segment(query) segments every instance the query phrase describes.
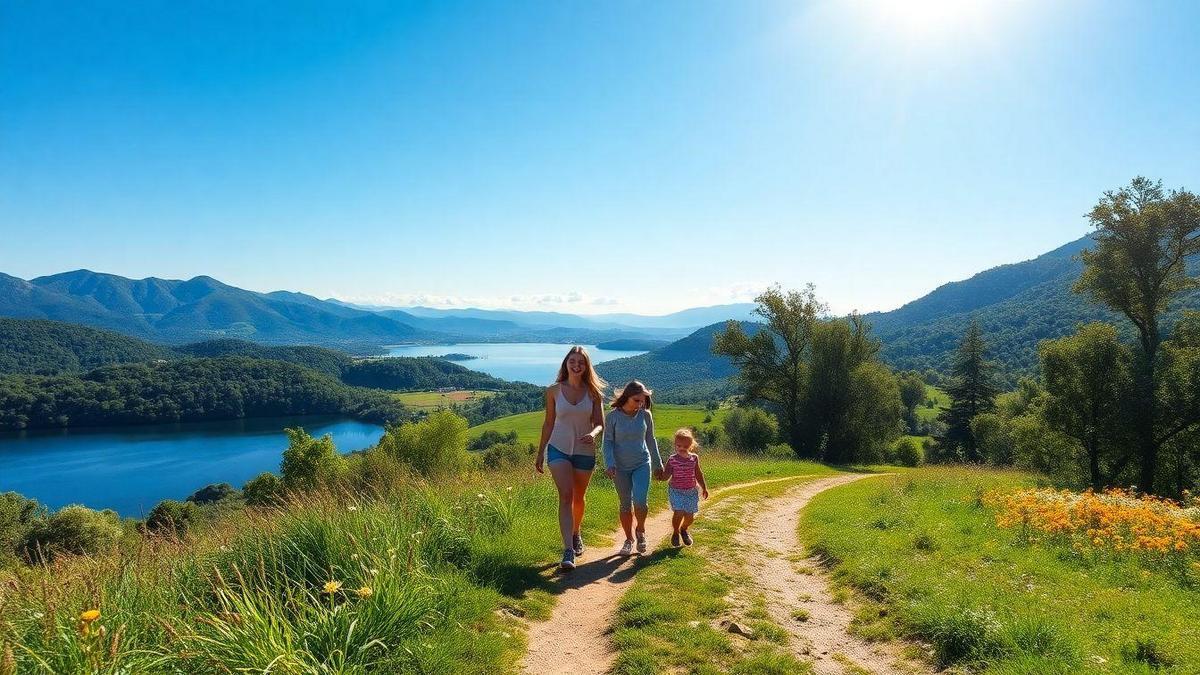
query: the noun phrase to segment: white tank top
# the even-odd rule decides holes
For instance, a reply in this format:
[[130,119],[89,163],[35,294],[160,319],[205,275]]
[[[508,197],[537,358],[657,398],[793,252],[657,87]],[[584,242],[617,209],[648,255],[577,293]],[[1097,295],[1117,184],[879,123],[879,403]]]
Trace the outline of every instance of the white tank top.
[[578,404],[571,404],[562,393],[561,387],[556,387],[555,418],[548,444],[566,455],[583,454],[594,454],[595,446],[587,446],[578,442],[578,438],[594,429],[592,421],[593,404],[591,394],[587,392]]

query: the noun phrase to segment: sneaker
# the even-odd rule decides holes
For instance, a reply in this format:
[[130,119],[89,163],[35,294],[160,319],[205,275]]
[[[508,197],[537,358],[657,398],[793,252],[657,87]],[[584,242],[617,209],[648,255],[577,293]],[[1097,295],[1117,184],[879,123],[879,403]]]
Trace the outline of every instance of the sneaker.
[[682,543],[686,546],[692,546],[693,542],[692,538],[686,529],[682,529],[680,532],[680,536],[682,540]]
[[560,569],[564,571],[570,571],[575,569],[575,552],[571,549],[564,550],[562,561],[561,560]]
[[671,539],[672,546],[677,547],[681,547],[681,536],[679,532],[674,532]]
[[624,542],[619,552],[619,555],[624,556],[628,556],[632,554],[633,551],[634,541],[626,539]]
[[584,545],[580,534],[577,533],[573,535],[572,544],[575,556],[581,556],[584,551]]
[[646,553],[647,549],[647,543],[644,532],[637,532],[636,535],[637,541],[636,546],[639,554]]

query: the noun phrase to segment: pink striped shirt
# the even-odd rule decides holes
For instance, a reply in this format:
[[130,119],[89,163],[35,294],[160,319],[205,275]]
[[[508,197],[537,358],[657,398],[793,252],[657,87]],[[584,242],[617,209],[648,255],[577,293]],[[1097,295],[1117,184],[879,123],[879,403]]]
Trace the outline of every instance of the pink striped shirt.
[[672,488],[685,490],[697,487],[696,472],[698,464],[698,455],[692,454],[682,456],[673,452],[666,462],[671,474],[669,484]]

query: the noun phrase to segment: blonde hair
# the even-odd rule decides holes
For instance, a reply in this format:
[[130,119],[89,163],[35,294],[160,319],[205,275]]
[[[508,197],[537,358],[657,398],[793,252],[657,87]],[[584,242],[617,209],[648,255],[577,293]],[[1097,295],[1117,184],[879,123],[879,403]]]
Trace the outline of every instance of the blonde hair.
[[574,354],[580,354],[584,360],[586,366],[582,378],[584,387],[595,402],[603,401],[602,389],[607,386],[606,382],[596,373],[589,355],[583,346],[573,346],[563,358],[556,378],[555,383],[561,383],[568,380],[567,361]]
[[686,427],[684,427],[677,430],[674,434],[674,439],[683,438],[689,439],[688,450],[693,452],[699,448],[699,444],[696,439],[691,429]]
[[620,392],[614,392],[616,395],[611,404],[612,408],[619,408],[623,407],[630,397],[639,394],[644,395],[646,400],[645,407],[648,410],[652,408],[652,390],[648,389],[644,384],[637,380],[631,380]]

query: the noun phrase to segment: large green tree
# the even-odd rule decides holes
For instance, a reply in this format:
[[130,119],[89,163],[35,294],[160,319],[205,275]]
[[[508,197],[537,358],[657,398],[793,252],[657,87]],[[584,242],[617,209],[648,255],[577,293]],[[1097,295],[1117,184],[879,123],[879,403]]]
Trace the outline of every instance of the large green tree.
[[779,416],[783,435],[798,455],[836,462],[871,461],[879,459],[886,444],[900,433],[903,408],[895,376],[878,362],[879,342],[870,336],[869,328],[859,316],[842,319],[824,319],[825,310],[810,286],[802,291],[783,292],[777,286],[759,295],[757,313],[766,320],[766,326],[751,337],[734,321],[714,341],[714,352],[729,356],[738,369],[738,378],[747,399],[762,405]]
[[1128,394],[1131,389],[1133,354],[1120,341],[1114,326],[1099,321],[1084,326],[1074,335],[1044,342],[1038,347],[1047,396],[1043,413],[1048,423],[1077,441],[1082,450],[1090,485],[1097,491],[1114,481],[1130,458],[1122,440]]
[[979,324],[973,321],[969,326],[959,347],[953,364],[951,381],[946,390],[951,400],[950,407],[941,413],[940,419],[947,427],[941,442],[947,449],[960,451],[962,459],[974,462],[982,459],[971,426],[972,419],[979,414],[991,412],[995,406],[995,398],[998,390],[994,382],[994,365],[986,359],[986,346]]
[[1198,279],[1188,274],[1186,258],[1200,253],[1200,198],[1185,190],[1164,191],[1162,184],[1138,176],[1127,187],[1107,192],[1087,216],[1095,228],[1095,250],[1081,252],[1085,268],[1074,289],[1124,315],[1136,328],[1139,347],[1134,365],[1133,408],[1132,422],[1139,467],[1138,485],[1144,491],[1155,492],[1160,448],[1194,425],[1200,410],[1179,418],[1177,407],[1160,405],[1159,394],[1164,367],[1162,317],[1181,293],[1197,285]]

